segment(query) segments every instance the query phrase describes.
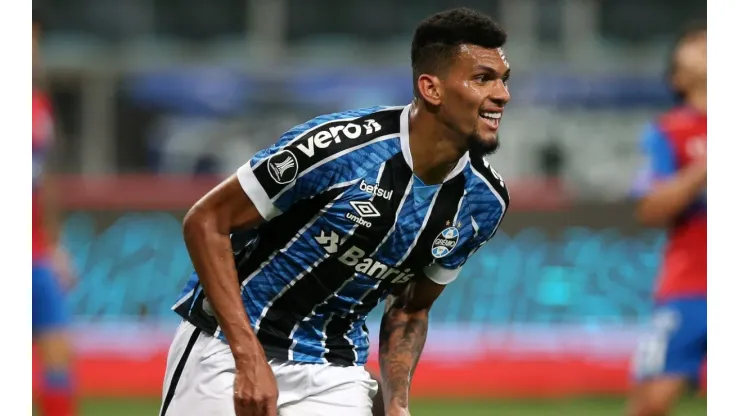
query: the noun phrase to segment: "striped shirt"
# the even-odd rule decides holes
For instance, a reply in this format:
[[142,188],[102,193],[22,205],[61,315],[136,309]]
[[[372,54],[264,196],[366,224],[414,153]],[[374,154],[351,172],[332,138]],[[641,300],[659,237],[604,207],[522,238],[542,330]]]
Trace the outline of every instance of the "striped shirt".
[[[231,236],[243,303],[267,357],[296,362],[364,365],[368,357],[369,342],[365,320],[369,312],[385,298],[394,286],[425,277],[444,285],[454,280],[469,257],[494,235],[509,205],[509,196],[503,181],[486,160],[465,154],[441,184],[427,186],[414,175],[409,144],[408,119],[410,106],[402,107],[376,107],[321,116],[291,129],[273,146],[258,153],[237,171],[238,180],[265,221],[257,229]],[[207,333],[225,340],[199,282],[194,272],[173,308],[181,316]]]

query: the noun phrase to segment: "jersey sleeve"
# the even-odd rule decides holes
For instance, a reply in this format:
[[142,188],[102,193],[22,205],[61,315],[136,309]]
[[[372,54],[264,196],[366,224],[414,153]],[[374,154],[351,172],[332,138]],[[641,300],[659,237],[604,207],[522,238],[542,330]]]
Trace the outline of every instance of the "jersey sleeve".
[[393,145],[386,140],[397,137],[400,126],[400,108],[369,107],[364,109],[352,110],[320,116],[296,126],[283,134],[276,144],[259,152],[250,160],[238,169],[236,175],[244,191],[250,198],[263,218],[269,220],[287,211],[297,202],[314,197],[330,189],[346,185],[361,174],[363,170],[380,163],[392,154]]
[[470,169],[470,182],[467,186],[466,195],[468,209],[458,213],[455,221],[469,216],[469,222],[460,231],[460,239],[462,243],[452,249],[448,255],[436,260],[424,269],[424,274],[433,282],[443,285],[449,284],[456,279],[467,261],[482,246],[493,238],[510,206],[510,195],[502,177],[492,168],[485,158],[471,158]]
[[269,220],[287,211],[297,202],[319,194],[328,188],[342,169],[341,162],[330,152],[322,152],[323,149],[311,148],[312,152],[307,152],[307,141],[299,139],[286,142],[286,135],[277,144],[256,154],[253,158],[237,170],[237,177],[243,189],[252,201],[260,214],[265,220]]
[[469,244],[462,246],[455,250],[448,256],[425,267],[424,272],[425,276],[434,282],[441,285],[446,285],[456,280],[467,260],[481,247],[490,239],[486,239],[482,241],[473,241]]
[[457,267],[452,266],[448,263],[438,263],[436,262],[429,265],[424,268],[424,272],[425,276],[434,282],[441,285],[446,285],[456,280],[464,264],[469,256],[469,255],[463,258],[463,259]]
[[645,195],[656,181],[673,176],[677,170],[677,163],[674,150],[669,140],[663,132],[654,124],[650,124],[645,130],[641,142],[641,149],[645,159],[644,165],[633,186],[633,194],[638,197]]
[[452,250],[450,254],[436,261],[424,269],[424,273],[429,279],[438,284],[442,285],[446,285],[456,280],[464,265],[475,252],[493,238],[507,210],[507,206],[502,202],[498,207],[489,209],[478,218],[486,224],[480,227],[473,217],[471,217],[471,226],[469,230],[463,230],[463,233],[472,233],[471,238],[465,240],[466,242]]

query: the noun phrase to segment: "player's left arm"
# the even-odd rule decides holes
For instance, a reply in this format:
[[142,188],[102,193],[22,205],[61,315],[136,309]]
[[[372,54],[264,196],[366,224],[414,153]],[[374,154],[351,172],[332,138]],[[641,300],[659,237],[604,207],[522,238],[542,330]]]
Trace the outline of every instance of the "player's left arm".
[[[501,184],[497,191],[492,188],[491,196],[498,204],[487,205],[474,215],[474,233],[472,237],[452,250],[450,254],[425,267],[422,276],[412,280],[406,285],[393,292],[386,301],[386,307],[381,321],[379,345],[379,354],[383,397],[387,416],[408,415],[409,393],[412,378],[425,344],[431,307],[447,285],[456,280],[465,264],[476,251],[493,238],[507,211],[509,204],[508,192],[499,176],[493,173],[493,178],[488,179],[488,183]],[[496,196],[503,194],[505,198]]]
[[387,416],[394,415],[408,415],[409,391],[413,375],[422,353],[426,340],[430,310],[434,302],[441,294],[446,286],[457,278],[463,266],[473,253],[491,238],[482,241],[474,240],[464,247],[460,247],[449,256],[424,268],[424,275],[393,291],[386,301],[386,307],[381,321],[379,345],[379,352],[383,399]]
[[425,344],[428,326],[429,312],[434,302],[442,292],[445,286],[437,283],[426,277],[422,277],[411,281],[388,297],[380,328],[380,346],[379,350],[382,385],[386,415],[402,415],[408,413],[408,403],[411,380]]

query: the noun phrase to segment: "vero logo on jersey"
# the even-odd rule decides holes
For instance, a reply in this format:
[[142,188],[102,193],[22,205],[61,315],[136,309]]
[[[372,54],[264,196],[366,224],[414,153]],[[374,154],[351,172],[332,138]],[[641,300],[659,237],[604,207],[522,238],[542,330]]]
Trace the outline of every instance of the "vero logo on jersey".
[[455,227],[448,227],[441,232],[435,239],[432,246],[432,255],[436,258],[440,258],[446,256],[453,250],[457,243],[459,238],[459,230]]
[[310,158],[314,156],[316,148],[323,149],[328,147],[333,143],[341,143],[344,138],[352,140],[360,137],[363,133],[367,135],[380,131],[383,127],[373,119],[366,120],[362,125],[351,123],[329,127],[318,132],[296,146],[300,151]]

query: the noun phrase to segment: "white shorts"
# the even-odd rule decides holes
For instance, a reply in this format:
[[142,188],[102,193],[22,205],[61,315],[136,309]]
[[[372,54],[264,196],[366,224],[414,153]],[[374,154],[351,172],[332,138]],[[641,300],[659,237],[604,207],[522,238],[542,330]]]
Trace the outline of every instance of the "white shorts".
[[[163,389],[163,401],[159,416],[234,416],[233,389],[235,365],[229,346],[220,340],[203,333],[188,322],[183,322],[179,326],[169,351]],[[278,415],[284,416],[372,416],[372,400],[377,392],[378,386],[363,367],[344,367],[328,364],[295,363],[271,360],[270,364],[276,377],[279,395],[278,400]]]

